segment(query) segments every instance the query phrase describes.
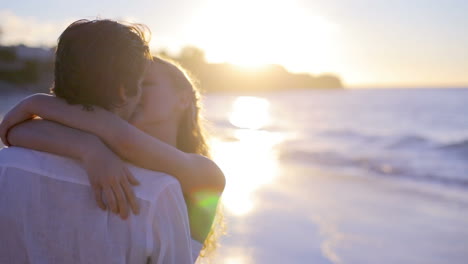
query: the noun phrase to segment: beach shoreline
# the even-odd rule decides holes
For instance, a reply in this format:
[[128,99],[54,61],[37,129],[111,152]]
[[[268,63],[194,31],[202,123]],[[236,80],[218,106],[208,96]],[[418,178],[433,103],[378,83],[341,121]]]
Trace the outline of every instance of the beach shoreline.
[[[252,256],[243,258],[241,263],[313,263],[464,263],[468,257],[468,234],[467,223],[462,219],[468,219],[468,194],[454,189],[426,188],[404,181],[371,177],[357,177],[353,175],[336,174],[308,166],[284,165],[280,176],[275,183],[265,186],[257,192],[257,208],[249,217],[248,223],[234,217],[229,223],[233,237],[224,238],[225,248],[220,251],[224,261],[229,255]],[[243,242],[252,245],[249,252],[238,250]],[[288,252],[288,258],[284,256],[283,252]],[[255,238],[255,241],[249,241],[249,237]]]

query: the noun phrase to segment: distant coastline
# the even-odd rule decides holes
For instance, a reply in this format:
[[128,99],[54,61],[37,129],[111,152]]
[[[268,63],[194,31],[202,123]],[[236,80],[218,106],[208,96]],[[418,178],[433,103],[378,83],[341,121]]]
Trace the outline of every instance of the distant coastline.
[[[318,88],[329,89],[340,89],[344,87],[340,78],[332,74],[313,75],[306,73],[290,73],[282,65],[266,65],[257,69],[247,69],[227,63],[215,64],[206,62],[203,51],[195,47],[186,47],[176,56],[171,56],[162,50],[157,55],[179,63],[185,68],[204,92],[256,92],[281,91],[295,89],[314,89]],[[0,88],[2,92],[11,91],[40,92],[48,92],[53,82],[53,68],[54,48],[29,47],[22,45],[17,46],[0,46]]]

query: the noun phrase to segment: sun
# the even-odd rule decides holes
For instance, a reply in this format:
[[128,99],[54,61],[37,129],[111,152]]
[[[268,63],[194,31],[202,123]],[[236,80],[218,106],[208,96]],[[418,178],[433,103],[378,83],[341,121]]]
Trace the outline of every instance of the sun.
[[310,11],[291,1],[240,0],[236,1],[218,0],[209,2],[197,12],[192,22],[187,23],[187,31],[193,44],[205,50],[208,62],[227,62],[249,68],[257,68],[266,64],[281,64],[292,70],[316,72],[322,72],[333,68],[333,61],[337,53],[335,49],[335,42],[333,38],[336,26],[324,18],[311,15]]

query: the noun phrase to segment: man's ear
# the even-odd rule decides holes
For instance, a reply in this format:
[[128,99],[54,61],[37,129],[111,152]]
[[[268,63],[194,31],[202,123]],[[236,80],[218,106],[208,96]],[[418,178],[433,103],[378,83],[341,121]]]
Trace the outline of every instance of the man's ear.
[[123,103],[127,102],[128,98],[128,96],[126,92],[125,88],[122,84],[120,85],[118,91],[119,89],[119,98]]

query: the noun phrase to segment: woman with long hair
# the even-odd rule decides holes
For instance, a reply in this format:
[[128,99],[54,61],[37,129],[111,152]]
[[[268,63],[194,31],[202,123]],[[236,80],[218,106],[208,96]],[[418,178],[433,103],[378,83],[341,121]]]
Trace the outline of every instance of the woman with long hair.
[[[218,166],[211,160],[201,113],[200,93],[182,67],[163,59],[154,57],[147,69],[143,80],[141,102],[128,123],[116,115],[102,108],[94,107],[89,111],[82,106],[70,104],[60,98],[43,94],[32,95],[19,103],[5,116],[0,128],[0,136],[5,144],[24,147],[79,159],[86,170],[98,204],[104,210],[108,208],[125,219],[129,213],[129,206],[134,213],[138,213],[139,208],[131,186],[119,183],[123,180],[137,186],[138,182],[130,173],[122,159],[141,167],[170,174],[179,180],[187,205],[192,236],[197,256],[200,250],[202,255],[213,250],[216,244],[215,232],[221,220],[218,208],[218,200],[225,186],[225,178]],[[87,145],[78,146],[85,151],[77,151],[73,143],[82,144],[75,142],[68,142],[64,139],[47,137],[47,131],[61,129],[66,133],[70,133],[69,127],[77,130],[73,132],[95,135],[99,140]],[[26,120],[31,121],[16,126]]]

